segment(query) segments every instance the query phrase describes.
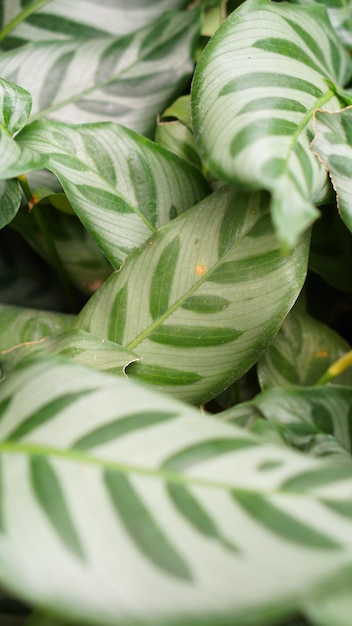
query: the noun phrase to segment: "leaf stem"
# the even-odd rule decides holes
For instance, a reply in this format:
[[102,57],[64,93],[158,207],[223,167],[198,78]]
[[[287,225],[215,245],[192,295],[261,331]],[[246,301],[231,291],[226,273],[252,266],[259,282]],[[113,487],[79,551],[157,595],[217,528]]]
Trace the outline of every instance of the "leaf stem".
[[36,222],[44,241],[48,251],[50,259],[57,273],[68,305],[71,313],[77,313],[77,305],[73,290],[65,269],[55,244],[54,240],[43,215],[38,205],[33,202],[34,197],[28,183],[28,181],[25,175],[19,175],[18,179],[27,200],[33,216]]
[[46,4],[51,0],[34,0],[34,2],[24,9],[6,25],[0,33],[0,41],[6,38],[9,33],[13,30],[22,22],[33,13]]
[[334,362],[317,382],[316,385],[324,385],[344,372],[347,368],[352,366],[352,349]]

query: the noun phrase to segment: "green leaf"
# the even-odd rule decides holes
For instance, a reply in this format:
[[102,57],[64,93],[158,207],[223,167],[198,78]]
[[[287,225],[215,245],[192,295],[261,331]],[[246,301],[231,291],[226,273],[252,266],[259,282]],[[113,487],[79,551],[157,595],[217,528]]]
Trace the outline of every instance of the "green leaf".
[[320,456],[325,456],[329,454],[342,455],[350,464],[352,447],[352,414],[351,410],[352,394],[352,388],[338,386],[327,386],[323,387],[287,387],[268,389],[257,396],[251,402],[271,424],[275,425],[286,442],[298,448]]
[[127,374],[157,385],[164,390],[196,403],[202,403],[213,397],[236,380],[256,362],[267,344],[272,340],[300,291],[306,272],[307,242],[303,242],[291,256],[281,256],[268,212],[268,196],[261,194],[240,194],[229,188],[223,188],[165,226],[140,249],[128,257],[122,270],[112,275],[90,300],[78,316],[77,325],[95,335],[118,343],[137,353],[143,359],[127,368]]
[[14,81],[31,92],[33,103],[31,120],[49,116],[58,121],[74,123],[109,121],[117,121],[143,134],[152,134],[156,124],[157,115],[187,83],[193,69],[193,50],[199,27],[199,13],[194,11],[164,14],[150,26],[131,34],[117,38],[98,33],[101,36],[83,36],[60,40],[35,41],[0,55],[0,75]]
[[320,4],[324,5],[327,10],[330,20],[333,26],[341,40],[348,48],[352,48],[352,4],[351,0],[290,0],[296,3],[307,5],[313,5]]
[[312,601],[307,603],[305,607],[305,613],[309,618],[314,626],[331,626],[332,623],[335,626],[349,626],[352,607],[350,590],[351,588],[352,577],[350,568],[345,568],[337,578],[323,588]]
[[183,123],[176,121],[171,122],[159,122],[157,127],[155,139],[158,144],[164,148],[174,153],[195,167],[201,170],[201,161],[198,153],[197,148],[192,132]]
[[16,346],[29,342],[39,342],[48,337],[57,336],[69,327],[73,321],[73,317],[65,314],[26,308],[16,307],[0,304],[0,348],[1,352],[11,350]]
[[[292,385],[310,386],[316,383],[329,367],[333,363],[350,349],[349,344],[332,329],[305,313],[294,309],[284,322],[277,336],[264,354],[257,367],[259,381],[262,388]],[[350,370],[346,370],[343,374],[334,379],[334,384],[343,384],[352,386],[352,374]]]
[[18,141],[21,147],[29,147],[48,158],[47,168],[57,175],[72,206],[85,227],[101,248],[108,259],[115,267],[119,266],[130,252],[139,246],[162,225],[194,204],[208,193],[208,186],[201,174],[184,161],[145,138],[124,127],[111,123],[71,126],[48,121],[41,121],[28,126],[21,134]]
[[266,189],[272,193],[271,211],[277,234],[284,249],[292,248],[303,231],[307,229],[319,215],[314,203],[321,201],[325,194],[326,176],[325,170],[310,150],[313,128],[313,112],[321,107],[333,111],[340,108],[339,100],[325,79],[343,86],[351,75],[351,61],[332,28],[325,10],[322,6],[297,6],[286,3],[274,3],[267,0],[246,0],[224,23],[210,41],[197,66],[192,90],[194,131],[198,145],[206,166],[222,179],[252,189]]
[[[17,213],[21,201],[21,197],[17,181],[10,180],[8,181],[0,180],[0,229],[11,222]],[[1,139],[0,142],[1,145]]]
[[29,92],[17,85],[1,78],[0,81],[0,125],[7,131],[9,135],[13,135],[23,128],[26,124],[30,115],[32,104],[32,99]]
[[0,457],[1,465],[0,526],[0,583],[24,601],[46,611],[59,620],[104,626],[131,624],[199,624],[268,625],[288,617],[317,598],[320,591],[352,564],[350,491],[352,484],[352,468],[305,457],[282,446],[262,443],[259,438],[132,381],[103,374],[60,360],[46,360],[23,366],[0,384]]
[[[103,36],[107,34],[122,35],[132,32],[156,21],[163,12],[183,8],[189,3],[184,0],[139,0],[138,4],[122,4],[121,2],[103,3],[99,0],[76,0],[63,8],[61,0],[34,0],[30,2],[21,3],[17,0],[1,0],[3,14],[1,39],[11,36],[10,45],[17,45],[29,40],[49,40],[75,37],[96,36]],[[5,38],[5,47],[10,44]]]
[[352,108],[348,107],[347,109],[333,114],[325,112],[317,111],[315,115],[316,121],[315,128],[316,134],[312,145],[312,149],[319,157],[329,171],[332,182],[337,195],[338,208],[341,216],[348,229],[352,232],[352,186],[351,177],[352,155]]

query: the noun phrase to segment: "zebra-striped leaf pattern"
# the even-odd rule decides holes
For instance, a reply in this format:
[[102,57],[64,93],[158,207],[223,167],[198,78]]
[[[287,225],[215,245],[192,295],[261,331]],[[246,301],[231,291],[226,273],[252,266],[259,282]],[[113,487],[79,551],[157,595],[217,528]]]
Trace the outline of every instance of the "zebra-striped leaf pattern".
[[18,137],[18,144],[23,148],[27,147],[48,159],[47,166],[59,179],[74,210],[88,231],[99,245],[110,262],[116,267],[120,266],[127,255],[142,243],[163,224],[192,206],[208,193],[208,186],[200,172],[172,153],[130,130],[114,123],[89,124],[78,126],[71,126],[47,120],[42,120],[27,126]]
[[[0,180],[0,229],[6,225],[11,222],[16,215],[19,208],[20,207],[21,197],[18,185],[16,181],[12,180]],[[0,140],[0,148],[1,146],[1,138]]]
[[227,387],[255,363],[267,344],[272,340],[299,293],[306,273],[307,241],[303,242],[291,255],[282,256],[271,224],[266,194],[239,194],[231,188],[223,187],[165,226],[145,243],[142,249],[129,256],[121,272],[112,274],[82,310],[77,319],[77,326],[99,337],[115,341],[143,358],[126,369],[129,376],[135,376],[192,402],[203,403]]
[[33,309],[0,304],[0,359],[2,354],[12,350],[14,347],[33,342],[34,343],[39,342],[48,337],[57,336],[69,328],[74,319],[74,316],[48,311],[41,311]]
[[[307,386],[316,384],[332,363],[350,350],[349,344],[331,328],[318,321],[311,316],[295,307],[284,322],[279,332],[258,363],[257,368],[259,381],[262,389],[270,387],[284,387],[288,385],[294,385]],[[352,371],[348,369],[333,380],[333,384],[352,385]]]
[[324,5],[327,10],[331,23],[341,39],[341,40],[348,48],[352,48],[352,4],[351,0],[290,0],[298,4],[311,5],[315,5],[320,4]]
[[29,3],[25,3],[20,0],[1,0],[1,32],[0,37],[5,47],[19,45],[29,41],[60,39],[76,37],[113,35],[118,36],[127,34],[153,23],[165,12],[184,8],[188,3],[184,0],[135,0],[127,4],[119,0],[111,2],[96,0],[77,0],[73,2],[58,0],[35,0]]
[[352,440],[352,388],[340,386],[326,386],[324,387],[287,387],[268,389],[257,396],[252,403],[270,423],[276,426],[286,443],[305,451],[321,456],[332,455],[343,455],[347,462],[351,464]]
[[326,172],[309,147],[313,132],[313,114],[316,109],[321,108],[331,111],[340,109],[340,103],[331,84],[344,85],[351,75],[351,60],[332,28],[325,9],[321,6],[300,6],[287,3],[273,3],[266,0],[246,0],[221,26],[206,48],[197,67],[193,87],[193,117],[195,136],[206,165],[222,179],[253,189],[264,188],[272,193],[271,213],[282,246],[286,249],[292,248],[302,232],[309,227],[319,214],[314,204],[323,200],[326,191]]
[[315,136],[312,147],[329,171],[336,194],[340,214],[344,222],[350,231],[352,231],[352,185],[351,178],[352,156],[352,107],[349,107],[344,110],[333,114],[321,111],[316,111]]
[[60,121],[79,124],[106,121],[116,121],[143,134],[152,134],[156,124],[156,117],[187,82],[193,70],[193,47],[199,28],[199,13],[195,11],[169,12],[146,28],[120,38],[110,36],[69,38],[62,41],[53,39],[33,42],[0,54],[0,75],[30,90],[33,100],[31,120],[47,117]]
[[60,619],[101,625],[150,624],[267,624],[300,608],[300,602],[315,598],[320,589],[352,563],[350,491],[352,486],[352,466],[305,457],[283,446],[265,443],[258,437],[136,383],[59,360],[44,360],[23,366],[0,384],[0,584],[24,600],[55,614]]

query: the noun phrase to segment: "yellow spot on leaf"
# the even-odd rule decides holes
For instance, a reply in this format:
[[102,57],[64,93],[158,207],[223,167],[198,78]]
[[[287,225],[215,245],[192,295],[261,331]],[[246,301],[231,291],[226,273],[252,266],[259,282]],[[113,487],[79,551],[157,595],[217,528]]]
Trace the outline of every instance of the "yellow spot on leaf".
[[205,271],[205,266],[202,264],[198,264],[195,269],[195,273],[199,276],[203,276],[204,275],[206,270]]

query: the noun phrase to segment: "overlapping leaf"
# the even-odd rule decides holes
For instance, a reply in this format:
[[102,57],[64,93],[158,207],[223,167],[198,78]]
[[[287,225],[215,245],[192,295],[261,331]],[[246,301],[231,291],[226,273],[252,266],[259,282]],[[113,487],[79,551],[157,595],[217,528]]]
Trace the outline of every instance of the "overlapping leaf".
[[59,335],[69,327],[73,320],[73,316],[63,314],[55,312],[35,310],[21,307],[17,307],[0,304],[0,348],[1,352],[6,352],[13,349],[15,345],[20,345],[29,342],[38,342],[48,337],[54,337]]
[[315,128],[316,132],[312,147],[329,171],[336,192],[339,209],[342,218],[349,230],[352,231],[352,182],[351,178],[352,164],[352,107],[348,107],[347,109],[333,114],[322,111],[317,111]]
[[[331,364],[350,350],[349,344],[332,329],[304,312],[299,311],[295,308],[285,321],[275,339],[266,351],[258,364],[258,377],[262,388],[292,385],[302,385],[307,386],[316,384]],[[347,370],[333,381],[338,384],[352,385],[352,374],[351,370]]]
[[98,336],[118,343],[137,353],[143,359],[129,368],[126,372],[190,401],[201,403],[223,390],[252,366],[276,333],[299,293],[306,274],[307,246],[306,240],[290,256],[282,257],[270,220],[267,194],[238,194],[230,188],[223,188],[165,226],[139,250],[128,258],[121,272],[113,274],[90,300],[78,317],[78,326]]
[[[102,36],[106,34],[121,35],[127,34],[152,23],[166,11],[175,10],[183,8],[188,4],[187,0],[134,0],[127,3],[120,0],[112,2],[97,0],[77,0],[63,4],[62,0],[35,0],[25,3],[20,0],[1,0],[1,26],[2,30],[0,37],[6,47],[22,44],[30,40],[47,40],[89,36]],[[5,39],[10,36],[10,43]]]
[[326,79],[343,87],[351,73],[351,61],[332,28],[325,9],[321,6],[301,6],[257,0],[248,0],[230,15],[211,40],[201,58],[196,70],[193,91],[193,116],[195,135],[206,165],[221,178],[253,189],[264,188],[272,193],[271,211],[278,235],[284,248],[292,248],[301,233],[316,219],[318,213],[314,205],[323,197],[327,173],[309,149],[312,133],[312,121],[314,110],[320,107],[333,111],[340,108],[341,104]]
[[130,381],[89,370],[68,362],[43,361],[23,367],[0,385],[0,456],[1,462],[0,583],[25,601],[55,613],[59,618],[104,626],[134,624],[268,624],[305,604],[352,562],[351,467],[306,458],[282,446],[262,444],[261,439]]
[[30,43],[0,55],[0,75],[30,90],[33,99],[32,118],[50,117],[59,121],[73,123],[116,121],[143,134],[151,134],[155,127],[157,115],[189,79],[193,69],[193,47],[199,28],[199,15],[197,11],[165,14],[151,26],[121,38],[105,37],[68,39],[63,41],[48,40]]
[[110,123],[94,124],[75,127],[48,121],[41,121],[28,126],[17,139],[20,147],[28,147],[48,158],[47,167],[57,175],[76,213],[90,234],[97,242],[111,263],[116,267],[122,263],[127,254],[139,246],[164,223],[190,207],[208,193],[208,187],[200,172],[178,157],[124,127]]
[[334,28],[345,45],[350,48],[352,47],[352,4],[351,0],[293,0],[295,3],[307,5],[312,5],[321,4],[326,7],[330,20]]

